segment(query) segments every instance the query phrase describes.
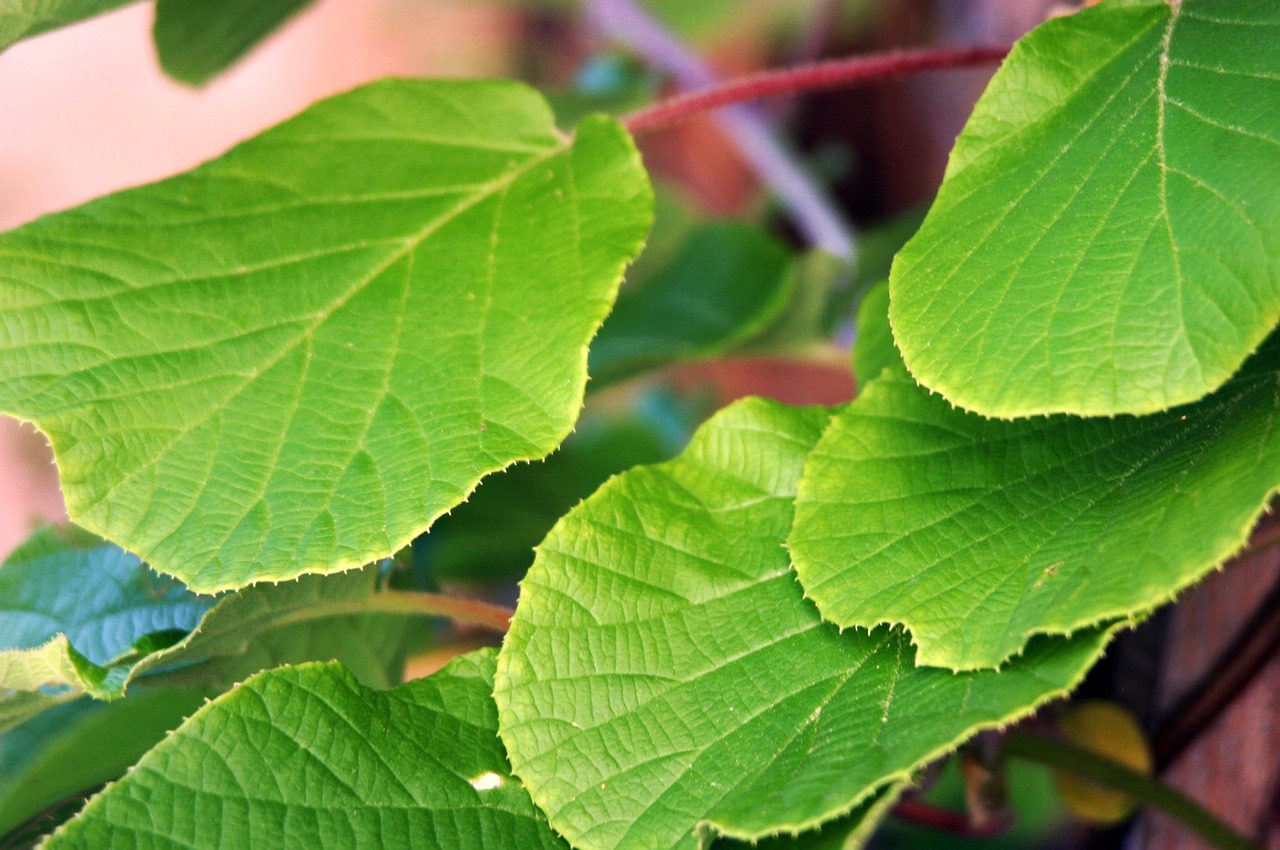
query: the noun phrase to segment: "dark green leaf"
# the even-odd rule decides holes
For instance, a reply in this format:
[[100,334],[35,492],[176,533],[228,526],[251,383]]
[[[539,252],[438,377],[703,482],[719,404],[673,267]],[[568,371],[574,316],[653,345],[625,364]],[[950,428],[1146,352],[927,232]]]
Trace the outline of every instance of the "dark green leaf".
[[[49,711],[0,737],[0,836],[57,801],[119,777],[132,764],[201,705],[212,692],[191,688],[138,688],[125,699],[105,705],[86,697]],[[44,831],[50,831],[55,824],[48,824]]]
[[203,84],[236,61],[297,11],[309,4],[312,0],[156,0],[154,39],[162,68],[175,79],[195,85]]
[[695,229],[671,264],[641,285],[624,287],[615,308],[591,346],[590,369],[593,381],[609,382],[676,361],[711,357],[754,337],[783,312],[790,294],[791,257],[787,249],[766,233],[745,224],[722,221]]

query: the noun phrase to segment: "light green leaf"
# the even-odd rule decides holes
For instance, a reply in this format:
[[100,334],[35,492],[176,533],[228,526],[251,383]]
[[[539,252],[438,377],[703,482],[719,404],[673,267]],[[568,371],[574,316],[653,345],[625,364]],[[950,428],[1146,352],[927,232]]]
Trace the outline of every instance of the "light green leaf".
[[544,456],[566,436],[581,406],[587,344],[612,303],[624,265],[638,251],[650,218],[652,193],[626,131],[608,118],[588,119],[569,140],[557,131],[541,97],[516,83],[388,80],[336,96],[186,175],[96,201],[0,236],[0,409],[35,422],[52,440],[71,517],[203,593],[307,573],[350,569],[396,551],[469,493],[481,477],[515,461]]
[[624,286],[615,308],[591,346],[590,369],[594,382],[609,382],[680,360],[707,358],[723,352],[756,336],[784,311],[791,292],[792,259],[785,247],[762,230],[740,223],[718,222],[694,230],[672,262],[662,271],[637,286]]
[[236,61],[290,17],[309,4],[311,0],[183,0],[156,0],[154,39],[162,68],[175,79],[195,85],[203,84]]
[[0,52],[19,41],[90,18],[127,4],[134,0],[0,0]]
[[[213,694],[198,688],[139,688],[125,699],[107,705],[85,697],[46,713],[0,737],[0,836],[61,799],[116,778]],[[55,823],[44,826],[42,832],[51,832]]]
[[1022,648],[1032,634],[1063,634],[1114,618],[1144,615],[1239,550],[1280,482],[1280,336],[1269,341],[1227,385],[1197,404],[1150,416],[1092,420],[1063,416],[1015,421],[990,420],[955,408],[917,385],[900,367],[889,369],[834,419],[810,457],[800,487],[790,547],[802,585],[826,618],[842,627],[900,623],[911,629],[920,663],[964,670],[997,666]]
[[978,729],[1005,723],[1071,688],[1102,650],[1105,632],[1038,640],[1003,672],[960,674],[917,667],[907,636],[889,629],[839,634],[803,596],[782,545],[792,522],[792,502],[805,457],[826,423],[828,411],[751,400],[730,407],[701,428],[683,455],[664,465],[638,468],[613,479],[563,519],[548,537],[523,584],[519,607],[499,659],[495,691],[502,735],[514,769],[554,827],[577,848],[692,848],[706,845],[717,831],[743,840],[805,830],[848,812],[880,790],[892,787]]
[[0,719],[0,727],[21,721],[82,691],[103,700],[121,697],[131,681],[143,675],[163,675],[167,682],[224,688],[258,670],[287,663],[337,658],[369,685],[386,688],[398,682],[403,661],[401,646],[408,619],[402,616],[360,614],[363,600],[380,588],[380,572],[377,566],[333,576],[307,576],[291,583],[257,585],[217,600],[192,594],[175,580],[158,578],[139,559],[81,531],[45,529],[14,553],[0,571]]
[[892,328],[914,377],[960,406],[1000,418],[1059,412],[1089,415],[1153,412],[1198,399],[1223,384],[1280,320],[1280,148],[1280,111],[1274,108],[1280,72],[1280,5],[1272,0],[1114,0],[1043,25],[1017,45],[986,91],[955,147],[943,186],[921,231],[898,256],[891,278]]
[[[263,673],[204,707],[142,759],[135,769],[94,799],[47,843],[50,849],[136,845],[158,848],[290,846],[348,848],[554,848],[566,850],[513,778],[496,733],[496,713],[491,697],[494,655],[486,650],[459,658],[439,673],[383,693],[365,688],[337,665],[311,664]],[[218,811],[220,817],[191,817],[201,811]]]

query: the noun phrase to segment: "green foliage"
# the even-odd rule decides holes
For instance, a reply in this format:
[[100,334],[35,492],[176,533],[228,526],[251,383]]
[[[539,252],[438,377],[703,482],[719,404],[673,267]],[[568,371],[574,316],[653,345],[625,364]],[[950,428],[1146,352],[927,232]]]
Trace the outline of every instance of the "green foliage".
[[181,81],[196,85],[202,84],[233,63],[293,14],[310,4],[311,0],[221,0],[215,3],[204,0],[156,0],[154,38],[161,65],[169,75]]
[[469,494],[483,474],[551,452],[566,436],[582,402],[586,344],[607,313],[626,262],[636,254],[649,223],[651,194],[636,152],[620,126],[604,118],[584,121],[571,141],[559,134],[540,96],[516,84],[392,80],[332,98],[190,173],[36,221],[0,238],[7,295],[0,310],[0,408],[37,423],[54,444],[70,516],[204,593],[309,572],[339,572],[392,553]]
[[890,367],[835,418],[809,458],[797,501],[795,528],[789,542],[801,582],[827,619],[842,626],[907,625],[919,646],[919,663],[963,669],[998,666],[1036,633],[1065,633],[1114,618],[1144,615],[1238,551],[1280,482],[1280,437],[1273,425],[1280,413],[1280,339],[1270,340],[1231,382],[1197,404],[1142,418],[1085,419],[1063,416],[1014,421],[992,420],[954,408],[913,382],[900,367]]
[[1082,414],[1149,413],[1198,399],[1221,385],[1280,321],[1280,195],[1280,112],[1274,108],[1276,79],[1280,76],[1280,5],[1270,0],[1116,0],[1045,24],[1018,44],[981,99],[953,152],[942,189],[919,233],[897,257],[891,280],[893,329],[914,377],[957,404],[992,417],[1060,412]]
[[593,380],[607,382],[649,370],[682,359],[701,359],[723,353],[759,335],[784,309],[791,294],[792,262],[788,251],[774,238],[754,227],[738,223],[724,222],[704,226],[692,232],[668,266],[638,286],[624,286],[614,310],[591,345],[590,369]]
[[103,699],[120,698],[132,680],[145,675],[162,676],[167,683],[194,684],[221,689],[260,669],[315,659],[341,659],[363,682],[389,688],[400,676],[405,617],[360,614],[361,602],[381,586],[380,571],[376,566],[331,577],[307,576],[290,583],[257,585],[219,600],[196,596],[172,579],[159,578],[134,556],[82,532],[60,533],[47,529],[13,554],[0,571],[0,598],[6,607],[0,628],[0,730],[81,692]]
[[669,397],[655,395],[645,398],[634,416],[586,415],[562,447],[544,461],[514,466],[485,480],[468,501],[437,521],[422,540],[432,571],[437,578],[489,582],[520,578],[533,561],[534,549],[561,516],[610,477],[634,465],[662,461],[677,453],[687,439],[692,412],[684,409]]
[[[382,692],[365,688],[338,665],[307,664],[259,674],[199,711],[46,843],[49,849],[135,845],[158,848],[290,846],[349,848],[564,848],[512,777],[496,733],[496,713],[491,699],[493,654],[482,652],[459,658],[438,674]],[[214,811],[218,817],[191,816]]]
[[21,40],[72,24],[128,4],[134,0],[0,0],[0,52]]
[[637,468],[611,481],[562,520],[540,547],[499,659],[496,687],[501,733],[516,772],[557,831],[578,848],[699,847],[708,828],[745,840],[812,827],[909,778],[913,771],[979,729],[1006,722],[1072,687],[1098,656],[1109,632],[1092,630],[1073,639],[1039,639],[1001,673],[962,673],[917,667],[906,635],[888,629],[840,634],[803,598],[782,544],[791,525],[795,491],[805,459],[830,415],[822,408],[793,408],[754,399],[726,409],[701,428],[682,456],[664,465]]
[[[0,831],[55,803],[22,837],[43,833],[70,810],[56,799],[117,777],[48,846],[552,847],[855,850],[926,767],[980,730],[1004,726],[1074,687],[1113,635],[1231,556],[1280,483],[1280,334],[1264,342],[1280,317],[1280,132],[1274,102],[1280,14],[1272,0],[1113,0],[1039,28],[1011,54],[959,140],[936,204],[888,272],[886,259],[917,225],[911,213],[866,242],[857,272],[815,253],[798,255],[754,225],[706,222],[668,194],[649,255],[618,294],[654,217],[649,179],[626,129],[569,101],[559,126],[540,95],[514,82],[384,81],[333,97],[185,175],[101,199],[0,235],[0,410],[36,424],[51,438],[71,516],[92,531],[40,532],[0,570]],[[688,411],[628,414],[638,384],[593,394],[577,434],[589,363],[596,387],[673,362],[743,350],[827,355],[860,297],[853,364],[863,395],[837,411],[748,400],[719,413],[673,461],[687,433]],[[416,572],[394,582],[510,581],[536,556],[500,654],[471,653],[430,677],[401,685],[413,595],[386,596],[392,556],[412,541]],[[165,68],[188,83],[208,80],[305,2],[158,0],[156,39]],[[119,4],[0,0],[0,46]],[[650,95],[655,81],[638,71],[605,93],[613,106]],[[221,694],[161,740],[205,694]]]

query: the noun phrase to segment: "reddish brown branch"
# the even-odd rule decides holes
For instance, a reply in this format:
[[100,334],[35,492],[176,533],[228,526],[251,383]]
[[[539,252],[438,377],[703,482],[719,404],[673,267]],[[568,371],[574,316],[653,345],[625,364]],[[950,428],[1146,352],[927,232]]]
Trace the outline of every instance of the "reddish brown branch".
[[892,811],[893,816],[916,825],[955,835],[977,838],[988,838],[1004,833],[1011,825],[1011,820],[1006,817],[989,818],[985,824],[980,826],[973,824],[968,815],[940,807],[915,799],[906,799],[895,804]]
[[1011,48],[1007,45],[944,49],[934,48],[867,55],[826,61],[791,68],[770,70],[744,76],[714,87],[670,98],[626,116],[623,121],[633,135],[642,134],[710,110],[768,96],[843,87],[923,70],[955,68],[996,63],[1003,59]]

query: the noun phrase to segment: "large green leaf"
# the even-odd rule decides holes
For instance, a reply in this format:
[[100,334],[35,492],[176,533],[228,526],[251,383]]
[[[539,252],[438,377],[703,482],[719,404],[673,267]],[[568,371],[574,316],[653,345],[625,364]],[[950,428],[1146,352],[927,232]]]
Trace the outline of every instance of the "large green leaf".
[[1144,614],[1207,573],[1239,549],[1280,482],[1280,338],[1272,338],[1227,385],[1199,403],[1152,416],[1091,419],[1061,416],[1014,421],[991,420],[957,409],[913,382],[900,365],[889,369],[833,420],[809,459],[800,487],[790,547],[802,585],[827,619],[843,627],[900,623],[912,630],[920,663],[962,669],[993,667],[1020,650],[1032,634],[1069,632],[1107,620]]
[[127,4],[135,0],[0,0],[0,51],[19,41],[90,18]]
[[805,457],[821,433],[829,412],[749,399],[724,411],[699,430],[686,452],[670,463],[631,470],[606,484],[562,521],[541,545],[499,660],[495,691],[502,735],[514,769],[557,831],[582,850],[619,847],[686,848],[705,846],[717,831],[743,840],[803,830],[844,814],[979,729],[1008,721],[1071,687],[1096,658],[1105,640],[1104,632],[1038,640],[1004,671],[963,674],[917,667],[911,645],[901,631],[838,632],[804,599],[782,544],[792,523],[792,502]]
[[156,0],[154,39],[162,68],[172,77],[191,84],[203,84],[244,55],[257,43],[312,0],[176,0]]
[[483,651],[457,659],[441,672],[382,693],[362,687],[338,665],[311,664],[262,673],[202,709],[142,759],[136,768],[93,800],[48,842],[49,849],[135,845],[155,848],[232,847],[437,848],[447,850],[478,848],[568,848],[551,831],[511,773],[496,733],[496,711],[490,696],[494,664],[492,652]]
[[[0,737],[0,836],[7,833],[15,827],[60,800],[116,778],[213,694],[200,688],[140,688],[125,699],[107,704],[86,697],[48,712]],[[41,832],[49,832],[57,823],[32,825]]]
[[403,616],[359,613],[365,599],[380,588],[381,580],[378,566],[331,576],[305,576],[293,582],[257,585],[217,600],[193,595],[173,579],[160,579],[137,558],[84,532],[45,530],[15,552],[0,571],[0,729],[54,706],[80,691],[104,700],[121,697],[132,680],[144,675],[163,675],[167,682],[225,688],[259,669],[315,659],[343,661],[367,685],[386,688],[398,682],[403,662],[402,641],[409,620]]
[[622,127],[605,117],[583,121],[572,140],[558,133],[540,96],[515,83],[387,80],[330,99],[190,173],[33,222],[0,238],[0,409],[36,422],[52,440],[71,517],[203,592],[307,573],[347,570],[396,551],[469,493],[481,476],[518,460],[544,456],[566,436],[581,407],[587,343],[611,305],[624,265],[639,249],[650,218],[651,193],[637,154]]
[[925,223],[894,264],[891,281],[893,329],[912,373],[923,383],[963,407],[1000,418],[1061,411],[1087,415],[1154,412],[1197,399],[1224,383],[1280,320],[1280,151],[1280,112],[1275,106],[1280,70],[1280,3],[1268,0],[1112,0],[1072,16],[1051,20],[1020,42],[989,86],[955,147],[943,186]]
[[591,345],[590,370],[595,381],[612,381],[679,360],[704,358],[719,354],[758,335],[783,312],[791,292],[792,257],[785,247],[764,231],[742,223],[718,222],[694,229],[670,264],[650,279],[622,289],[616,307]]

